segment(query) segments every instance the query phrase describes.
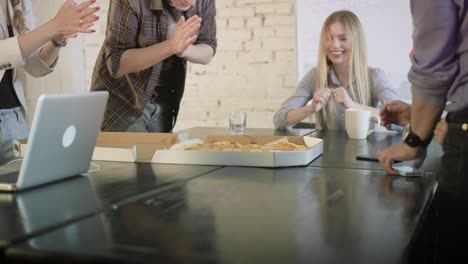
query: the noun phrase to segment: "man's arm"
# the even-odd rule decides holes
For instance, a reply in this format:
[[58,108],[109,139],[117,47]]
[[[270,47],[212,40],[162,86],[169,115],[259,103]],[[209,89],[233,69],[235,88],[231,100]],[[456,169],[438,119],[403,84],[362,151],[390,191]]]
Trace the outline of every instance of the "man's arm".
[[185,21],[183,17],[179,20],[174,29],[173,35],[171,39],[162,42],[145,48],[130,49],[123,52],[117,74],[117,78],[121,77],[126,74],[133,72],[138,72],[147,69],[169,57],[175,54],[180,54],[197,39],[197,35],[193,34],[200,28],[201,18],[194,16]]
[[199,44],[197,45],[191,45],[185,50],[181,56],[183,58],[192,63],[194,63],[206,65],[210,63],[214,55],[214,49],[210,46],[207,44]]
[[171,39],[146,47],[140,47],[137,41],[140,30],[140,22],[129,1],[111,1],[109,9],[107,33],[104,43],[106,62],[110,75],[115,78],[120,78],[128,73],[139,72],[149,68],[169,57],[175,54],[181,54],[189,45],[193,44],[197,37],[194,33],[199,29],[201,22],[201,18],[195,16],[186,21],[182,18],[177,24],[174,29],[174,33]]
[[[411,6],[413,21],[415,27],[413,44],[415,53],[412,59],[412,66],[408,75],[412,88],[411,130],[423,141],[431,137],[435,126],[445,105],[448,91],[454,80],[458,71],[458,59],[456,55],[457,23],[457,9],[452,1],[440,0],[411,0]],[[398,144],[390,147],[381,152],[379,159],[384,168],[391,174],[399,173],[391,167],[394,160],[417,160],[416,168],[421,166],[426,154],[426,149],[422,147],[411,147],[406,144]]]
[[445,105],[448,91],[452,84],[458,71],[458,58],[456,57],[457,21],[457,9],[452,1],[440,0],[412,0],[411,3],[412,14],[415,27],[414,38],[414,46],[415,54],[412,60],[412,67],[408,76],[412,86],[413,104],[412,102],[411,123],[412,131],[422,139],[426,139],[430,137]]
[[411,124],[411,130],[423,140],[428,138],[432,136],[435,127],[437,123],[440,119],[440,116],[443,110],[444,106],[432,105],[427,104],[424,102],[419,101],[413,97],[411,111],[411,117],[412,115]]
[[205,65],[209,63],[214,56],[216,51],[217,46],[216,29],[216,22],[215,18],[216,14],[215,0],[205,0],[202,2],[202,15],[203,19],[198,35],[198,37],[194,45],[190,45],[183,53],[181,57],[192,63],[203,64]]

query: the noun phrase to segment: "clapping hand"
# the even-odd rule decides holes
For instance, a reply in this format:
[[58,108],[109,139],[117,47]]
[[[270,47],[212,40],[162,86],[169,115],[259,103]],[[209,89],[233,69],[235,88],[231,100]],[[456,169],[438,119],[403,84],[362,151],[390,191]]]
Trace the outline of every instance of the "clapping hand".
[[91,7],[97,0],[93,0],[85,1],[78,5],[72,0],[67,0],[61,7],[54,18],[51,21],[51,22],[56,30],[54,34],[52,39],[57,42],[62,42],[69,38],[76,37],[78,33],[92,33],[96,31],[89,28],[100,18],[94,14],[101,8],[97,7]]
[[190,17],[186,22],[184,17],[182,16],[174,28],[172,37],[170,40],[173,53],[179,56],[192,44],[196,41],[197,37],[196,32],[200,29],[202,20],[201,18],[195,15],[195,16]]

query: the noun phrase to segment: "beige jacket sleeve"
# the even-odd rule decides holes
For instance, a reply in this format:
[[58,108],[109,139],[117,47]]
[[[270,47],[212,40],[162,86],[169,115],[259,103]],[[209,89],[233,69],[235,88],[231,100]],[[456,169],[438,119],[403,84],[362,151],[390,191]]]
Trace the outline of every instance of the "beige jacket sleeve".
[[[9,38],[8,33],[8,29],[4,15],[4,14],[0,9],[0,81],[6,70],[13,69],[13,84],[15,92],[22,106],[24,114],[28,113],[27,108],[27,104],[23,89],[23,86],[21,78],[17,78],[17,69],[22,66],[29,74],[35,77],[40,77],[52,72],[56,62],[50,67],[39,57],[40,48],[28,58],[24,59],[22,56],[17,36],[19,35],[15,28],[13,28],[14,37]],[[31,0],[22,0],[19,7],[23,12],[27,29],[31,30],[35,28],[35,19],[32,12]],[[9,3],[8,10],[10,17],[14,17],[14,12],[13,8]]]
[[[2,31],[0,31],[0,50],[2,51],[0,54],[0,75],[2,78],[5,70],[6,70],[23,66],[26,71],[31,75],[35,77],[40,77],[48,74],[53,71],[56,64],[56,62],[49,67],[39,56],[40,48],[28,58],[23,58],[21,52],[17,36],[18,32],[14,29],[15,37],[8,38],[4,33],[9,31],[5,22],[6,20],[3,16],[3,12],[0,13]],[[25,19],[25,23],[28,30],[31,30],[35,28],[35,19],[32,12],[31,0],[23,0],[21,3],[21,8]],[[14,16],[14,9],[9,5],[9,10],[10,18]]]

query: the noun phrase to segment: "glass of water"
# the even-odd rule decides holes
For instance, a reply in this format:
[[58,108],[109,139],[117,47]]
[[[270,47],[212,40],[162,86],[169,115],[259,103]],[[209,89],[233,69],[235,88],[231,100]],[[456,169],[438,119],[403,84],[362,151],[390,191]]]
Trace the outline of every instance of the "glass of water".
[[246,130],[246,112],[231,112],[229,115],[229,134],[231,135],[240,134],[244,134]]

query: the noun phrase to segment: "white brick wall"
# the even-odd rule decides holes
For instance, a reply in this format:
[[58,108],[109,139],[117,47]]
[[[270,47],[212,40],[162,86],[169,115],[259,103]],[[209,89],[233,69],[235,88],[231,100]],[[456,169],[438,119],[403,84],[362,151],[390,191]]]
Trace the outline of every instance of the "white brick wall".
[[[286,97],[290,95],[294,89],[295,85],[296,68],[294,11],[294,0],[217,0],[218,47],[216,56],[208,66],[189,64],[189,71],[186,84],[186,89],[178,121],[175,130],[189,128],[195,126],[227,126],[228,112],[233,111],[247,111],[247,127],[272,127],[273,114]],[[100,13],[101,21],[96,25],[97,33],[85,38],[86,83],[88,87],[94,63],[104,37],[105,31],[106,16],[109,0],[100,0],[99,4],[102,9]]]

